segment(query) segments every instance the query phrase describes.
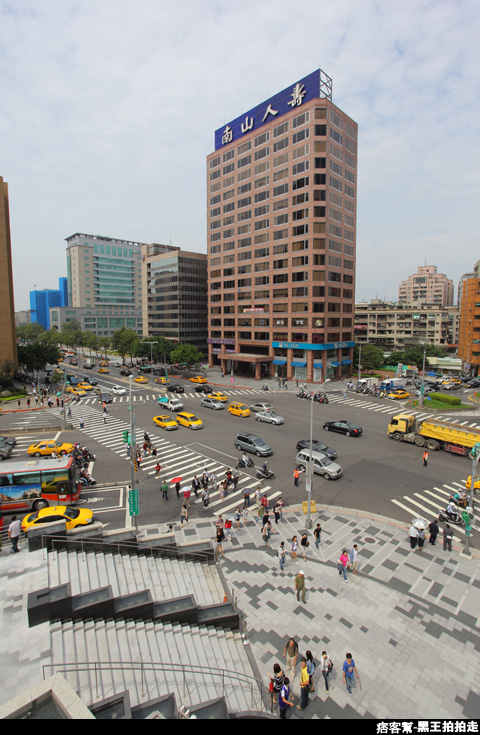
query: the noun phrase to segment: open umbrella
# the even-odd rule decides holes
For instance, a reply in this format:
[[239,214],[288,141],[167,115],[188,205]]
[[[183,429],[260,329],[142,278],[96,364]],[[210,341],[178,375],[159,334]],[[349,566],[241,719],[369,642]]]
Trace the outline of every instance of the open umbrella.
[[411,523],[416,528],[420,530],[424,530],[427,528],[428,524],[423,518],[414,518]]
[[170,484],[176,484],[177,482],[181,482],[182,478],[183,477],[174,477],[170,482]]

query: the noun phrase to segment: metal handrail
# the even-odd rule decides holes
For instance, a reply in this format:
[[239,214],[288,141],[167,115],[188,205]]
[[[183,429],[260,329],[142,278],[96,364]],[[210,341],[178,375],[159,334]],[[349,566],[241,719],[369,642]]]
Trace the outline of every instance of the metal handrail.
[[[181,671],[183,678],[183,696],[187,696],[187,685],[186,674],[192,674],[194,678],[194,686],[199,686],[195,677],[202,677],[206,675],[212,678],[221,676],[222,682],[222,692],[225,697],[226,679],[241,683],[250,687],[251,699],[251,709],[259,709],[268,712],[266,688],[262,680],[255,677],[240,673],[212,667],[189,664],[154,662],[149,663],[135,662],[100,661],[96,662],[83,662],[56,664],[44,664],[42,668],[44,680],[56,672],[64,674],[65,678],[68,673],[88,672],[95,671],[95,678],[96,696],[100,696],[100,689],[99,674],[103,671],[122,671],[126,670],[141,671],[142,675],[142,696],[150,697],[147,679],[144,672],[153,671],[175,672],[176,678]],[[257,697],[254,696],[255,687],[258,691]]]
[[[191,557],[195,557],[195,560],[206,562],[212,557],[210,553],[198,551],[190,551],[189,547],[173,546],[151,546],[139,547],[137,541],[118,541],[103,539],[68,538],[64,536],[50,535],[41,536],[42,540],[42,549],[45,549],[50,540],[59,541],[63,544],[81,545],[81,552],[89,551],[84,546],[104,544],[117,549],[116,553],[120,553],[121,549],[143,556],[148,556],[148,551],[150,551],[150,557],[154,556],[156,551],[160,551],[165,554],[177,559],[184,555]],[[114,553],[110,547],[106,553]],[[103,553],[98,548],[93,551]]]

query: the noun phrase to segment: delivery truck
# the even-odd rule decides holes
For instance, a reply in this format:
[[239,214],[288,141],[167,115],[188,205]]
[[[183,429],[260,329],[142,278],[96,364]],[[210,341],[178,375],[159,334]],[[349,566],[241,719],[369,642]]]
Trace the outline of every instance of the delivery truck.
[[473,458],[470,451],[480,440],[480,430],[466,427],[444,421],[431,419],[417,420],[414,415],[404,414],[393,415],[388,427],[388,436],[393,440],[411,443],[432,451],[441,449]]

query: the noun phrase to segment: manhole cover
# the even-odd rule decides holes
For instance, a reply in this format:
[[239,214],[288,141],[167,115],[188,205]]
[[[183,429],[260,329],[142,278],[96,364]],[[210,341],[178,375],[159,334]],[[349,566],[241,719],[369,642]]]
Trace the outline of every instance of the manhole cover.
[[365,543],[372,544],[376,543],[376,540],[374,538],[370,537],[366,537],[364,540]]

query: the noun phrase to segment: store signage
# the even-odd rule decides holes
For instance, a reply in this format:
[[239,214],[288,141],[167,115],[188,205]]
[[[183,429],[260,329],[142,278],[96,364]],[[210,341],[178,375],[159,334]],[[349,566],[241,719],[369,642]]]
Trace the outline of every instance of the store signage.
[[215,151],[239,139],[244,135],[260,128],[273,120],[277,120],[294,109],[301,108],[302,104],[310,101],[320,96],[320,68],[249,111],[215,131]]

